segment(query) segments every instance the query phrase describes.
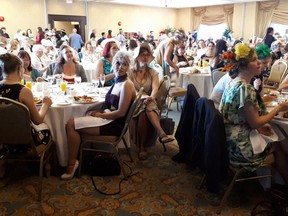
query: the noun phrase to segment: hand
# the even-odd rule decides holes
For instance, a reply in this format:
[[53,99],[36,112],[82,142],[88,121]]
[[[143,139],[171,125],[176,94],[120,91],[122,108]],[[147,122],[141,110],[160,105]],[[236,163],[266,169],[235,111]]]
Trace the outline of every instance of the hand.
[[51,106],[53,102],[52,102],[51,98],[47,97],[44,97],[42,101],[44,106],[44,104],[47,105],[49,108]]
[[147,105],[154,99],[152,98],[154,97],[150,96],[148,97],[144,100],[144,104]]
[[278,112],[283,112],[288,111],[288,102],[284,102],[280,104],[279,104],[277,108],[278,108]]
[[43,82],[45,80],[41,77],[37,77],[36,80],[36,82]]
[[91,113],[91,116],[96,117],[101,117],[102,116],[102,112],[94,111]]
[[272,136],[273,134],[273,132],[270,126],[269,125],[265,125],[261,127],[256,130],[261,134],[265,135],[266,136]]

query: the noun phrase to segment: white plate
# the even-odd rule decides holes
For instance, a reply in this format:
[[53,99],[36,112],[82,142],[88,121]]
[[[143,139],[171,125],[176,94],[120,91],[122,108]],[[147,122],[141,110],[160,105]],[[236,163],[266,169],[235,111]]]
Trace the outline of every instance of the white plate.
[[67,106],[73,104],[71,102],[65,101],[61,101],[54,103],[59,106]]
[[279,104],[275,101],[273,101],[271,102],[265,103],[266,107],[274,107],[278,105]]
[[285,118],[281,116],[277,115],[273,117],[275,118],[274,119],[286,121],[288,121],[288,118]]
[[74,99],[73,103],[78,104],[89,104],[97,102],[94,98],[94,100],[90,102],[79,101],[75,101]]

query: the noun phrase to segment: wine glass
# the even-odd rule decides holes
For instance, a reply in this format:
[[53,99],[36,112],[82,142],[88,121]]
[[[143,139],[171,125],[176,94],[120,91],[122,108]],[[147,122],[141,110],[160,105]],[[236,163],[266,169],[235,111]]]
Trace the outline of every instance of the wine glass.
[[49,75],[48,74],[47,79],[50,85],[54,84],[53,83],[54,78],[53,75]]
[[75,82],[76,84],[80,84],[82,80],[80,76],[76,76],[75,78]]
[[99,86],[99,79],[95,78],[92,79],[93,87],[96,88]]
[[62,81],[60,84],[60,88],[63,93],[63,102],[64,100],[64,96],[67,88],[67,84],[66,81]]
[[28,87],[31,91],[32,89],[32,82],[30,81],[26,81],[26,87]]
[[100,74],[100,82],[102,87],[104,87],[105,81],[105,74]]

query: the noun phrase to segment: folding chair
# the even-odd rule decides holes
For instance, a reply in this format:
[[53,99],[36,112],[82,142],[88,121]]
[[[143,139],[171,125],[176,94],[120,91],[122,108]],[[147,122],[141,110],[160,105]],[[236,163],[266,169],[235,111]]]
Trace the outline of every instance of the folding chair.
[[21,154],[16,154],[12,152],[7,151],[2,153],[0,160],[15,161],[25,161],[38,162],[40,166],[39,167],[38,200],[41,200],[42,188],[42,184],[43,170],[45,165],[46,176],[49,176],[50,167],[49,160],[52,154],[51,147],[54,143],[51,138],[47,145],[42,144],[35,146],[31,133],[31,125],[30,114],[28,108],[23,104],[8,98],[0,97],[0,117],[2,124],[0,124],[0,144],[8,146],[12,146],[16,148],[15,149],[24,147],[24,148],[28,147],[28,151]]
[[123,162],[120,158],[118,151],[118,145],[122,139],[125,146],[127,152],[130,158],[131,162],[133,162],[133,159],[124,136],[128,130],[128,126],[133,116],[135,110],[141,98],[143,89],[140,89],[135,99],[129,109],[128,113],[126,117],[125,123],[121,133],[120,136],[103,136],[99,135],[95,136],[83,134],[82,133],[81,138],[82,142],[80,146],[79,167],[78,174],[80,178],[81,174],[81,170],[83,157],[83,152],[86,151],[97,151],[116,154],[115,155],[119,163],[123,174],[125,178],[127,178],[127,174],[123,166]]

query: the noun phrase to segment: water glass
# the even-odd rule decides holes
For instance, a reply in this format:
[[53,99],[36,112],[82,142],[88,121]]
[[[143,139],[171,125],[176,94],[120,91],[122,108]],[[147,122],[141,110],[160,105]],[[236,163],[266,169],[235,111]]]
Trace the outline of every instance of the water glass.
[[105,81],[105,74],[100,74],[100,82],[102,87],[104,87]]
[[48,74],[47,79],[50,85],[54,84],[53,83],[54,78],[53,75],[49,75]]
[[80,76],[76,76],[74,80],[75,80],[75,84],[80,84],[82,80]]

